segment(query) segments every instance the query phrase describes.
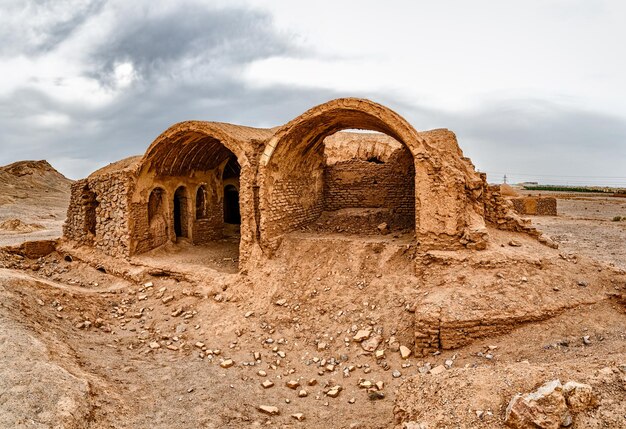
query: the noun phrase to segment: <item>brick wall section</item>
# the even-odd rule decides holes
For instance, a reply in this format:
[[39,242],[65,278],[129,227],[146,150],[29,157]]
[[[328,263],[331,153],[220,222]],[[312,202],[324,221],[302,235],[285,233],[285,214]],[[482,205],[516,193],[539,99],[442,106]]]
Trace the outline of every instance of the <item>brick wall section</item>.
[[[202,245],[209,244],[210,242],[223,237],[223,230],[224,226],[223,217],[223,202],[217,198],[217,194],[208,189],[206,201],[207,209],[207,217],[202,219],[195,219],[193,222],[193,243],[197,245]],[[194,209],[195,207],[195,199],[194,201]]]
[[515,212],[513,208],[513,203],[508,200],[501,194],[499,185],[486,185],[483,193],[484,213],[484,217],[486,222],[498,228],[498,229],[519,232],[524,232],[536,237],[542,235],[537,229],[531,226],[530,220],[520,218]]
[[271,203],[266,217],[264,233],[270,238],[298,229],[318,219],[324,210],[324,199],[323,170],[320,164],[307,172],[293,172],[292,174],[279,177],[274,181],[271,197]]
[[[70,204],[67,218],[64,228],[64,236],[79,244],[84,245],[90,245],[109,255],[119,257],[128,257],[130,253],[129,208],[129,196],[133,186],[133,180],[127,172],[122,171],[85,179],[75,182],[71,188]],[[86,196],[87,192],[94,192],[97,203],[95,207],[95,234],[89,233],[88,228],[89,221],[93,215],[89,209],[90,205]]]
[[557,202],[556,198],[552,197],[531,196],[529,197],[511,198],[515,211],[520,214],[525,215],[534,215],[557,216]]
[[382,164],[356,159],[340,162],[333,165],[326,166],[324,173],[324,210],[331,211],[349,208],[384,208],[391,209],[395,216],[387,221],[398,227],[405,227],[414,225],[415,219],[415,174],[413,162],[408,151],[398,151],[396,156]]
[[423,356],[437,351],[455,349],[469,344],[476,340],[487,337],[491,338],[508,333],[526,323],[535,322],[547,319],[553,315],[548,313],[510,315],[504,318],[497,314],[476,319],[456,320],[457,315],[444,315],[441,308],[426,307],[415,313],[415,354]]

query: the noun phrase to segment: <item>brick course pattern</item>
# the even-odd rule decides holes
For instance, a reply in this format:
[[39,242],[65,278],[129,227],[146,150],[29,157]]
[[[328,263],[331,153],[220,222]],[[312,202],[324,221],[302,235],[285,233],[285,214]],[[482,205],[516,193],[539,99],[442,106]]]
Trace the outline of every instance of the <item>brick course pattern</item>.
[[515,211],[522,215],[534,215],[557,216],[557,199],[553,197],[531,196],[526,197],[511,198]]

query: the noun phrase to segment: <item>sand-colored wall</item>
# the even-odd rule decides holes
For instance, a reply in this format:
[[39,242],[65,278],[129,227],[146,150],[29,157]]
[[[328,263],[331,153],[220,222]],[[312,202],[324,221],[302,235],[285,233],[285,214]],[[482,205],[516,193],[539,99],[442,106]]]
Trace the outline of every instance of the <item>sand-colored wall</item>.
[[[511,214],[512,209],[497,192],[488,187],[484,174],[477,173],[470,160],[463,156],[453,132],[443,129],[418,132],[404,119],[388,108],[364,99],[337,99],[315,107],[281,127],[269,130],[213,122],[191,121],[175,124],[159,136],[150,146],[142,158],[124,160],[74,184],[65,232],[67,238],[83,244],[93,245],[109,254],[128,256],[146,251],[174,239],[173,198],[177,187],[185,186],[187,190],[186,202],[188,239],[193,243],[206,244],[219,237],[223,213],[223,192],[222,171],[229,157],[235,156],[241,168],[239,181],[241,221],[240,259],[244,264],[252,255],[270,255],[284,235],[318,219],[324,210],[368,206],[393,209],[407,216],[407,225],[414,225],[416,238],[422,249],[485,248],[488,240],[486,222],[508,229],[527,231],[527,225]],[[87,214],[81,188],[86,184],[97,194],[97,226],[95,235],[84,229]],[[206,186],[208,216],[200,221],[195,219],[196,191],[200,185]],[[156,186],[162,189],[163,201],[160,213],[151,220],[148,215],[149,194]],[[354,128],[373,130],[388,136],[374,141],[368,136],[339,137],[338,131]],[[373,154],[386,159],[385,164],[370,163],[362,158]],[[336,138],[325,153],[323,141]],[[355,156],[342,159],[342,155],[350,152]]]

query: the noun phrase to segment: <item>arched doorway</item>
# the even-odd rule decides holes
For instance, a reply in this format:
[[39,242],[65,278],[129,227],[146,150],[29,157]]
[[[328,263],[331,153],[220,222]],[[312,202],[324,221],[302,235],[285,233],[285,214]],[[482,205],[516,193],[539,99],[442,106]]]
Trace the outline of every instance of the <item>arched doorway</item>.
[[239,203],[239,192],[234,185],[226,185],[224,189],[224,223],[229,224],[233,224],[237,225],[241,224],[241,219]]
[[175,191],[173,209],[174,223],[174,227],[176,238],[185,238],[189,237],[188,228],[189,219],[188,214],[188,200],[186,187],[181,186]]
[[[425,142],[406,121],[390,109],[367,100],[357,99],[338,99],[313,108],[279,129],[269,143],[260,160],[260,173],[261,193],[260,197],[261,215],[260,227],[262,244],[270,249],[275,248],[284,234],[296,231],[308,231],[327,210],[344,209],[350,216],[361,208],[371,209],[365,216],[370,216],[369,227],[373,234],[378,232],[376,226],[370,228],[384,208],[394,215],[402,211],[403,225],[414,231],[410,235],[414,241],[422,216],[418,193],[428,189],[430,180],[425,164],[417,162],[417,155],[425,150]],[[397,162],[401,164],[404,172],[401,182],[394,182],[391,167],[396,161],[388,158],[383,162],[381,153],[364,154],[354,166],[342,165],[334,169],[342,181],[329,187],[328,165],[325,150],[325,140],[343,130],[365,130],[388,136],[397,146]],[[374,203],[376,198],[381,199],[395,193],[397,203],[386,206],[387,202]],[[331,199],[339,207],[329,207]],[[421,184],[419,191],[415,188],[419,180]],[[383,191],[371,192],[372,188]],[[363,178],[372,178],[370,183]],[[362,213],[356,213],[362,218]]]

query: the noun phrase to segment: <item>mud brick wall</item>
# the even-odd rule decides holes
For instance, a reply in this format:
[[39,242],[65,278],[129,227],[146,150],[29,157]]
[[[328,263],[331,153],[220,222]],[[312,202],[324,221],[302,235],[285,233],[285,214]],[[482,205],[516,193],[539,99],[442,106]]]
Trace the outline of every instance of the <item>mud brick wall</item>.
[[530,220],[520,218],[515,211],[512,202],[507,199],[501,194],[499,185],[487,185],[483,191],[484,217],[486,222],[498,228],[498,229],[519,232],[524,232],[536,237],[542,234],[537,229],[531,226]]
[[[174,196],[177,189],[183,185],[186,189],[185,198],[181,201],[186,209],[180,211],[183,229],[187,228],[187,237],[196,245],[207,244],[223,236],[223,186],[221,180],[221,170],[209,170],[190,177],[186,176],[166,176],[149,179],[147,188],[142,192],[139,201],[132,202],[131,211],[133,248],[130,254],[139,254],[155,248],[165,243],[176,239],[174,228]],[[161,202],[157,213],[149,214],[149,196],[154,189],[161,189]],[[197,219],[197,207],[198,189],[204,185],[206,210],[204,217]]]
[[223,203],[218,199],[216,194],[212,194],[209,190],[207,193],[207,198],[206,202],[207,206],[206,218],[195,219],[195,211],[191,214],[194,216],[193,227],[193,243],[197,245],[209,244],[210,242],[223,237],[224,222],[223,221]]
[[413,161],[407,151],[406,157],[396,157],[384,163],[377,163],[356,159],[340,162],[326,167],[324,173],[324,210],[333,211],[348,208],[387,208],[393,211],[395,219],[388,221],[403,224],[397,226],[407,226],[415,223],[415,175]]
[[88,185],[88,179],[83,179],[75,182],[71,185],[70,192],[70,201],[68,209],[67,216],[63,229],[63,236],[80,244],[93,244],[93,236],[87,233],[87,217],[86,208],[83,202],[83,191]]
[[511,201],[516,212],[523,215],[534,215],[557,216],[557,200],[553,197],[530,196],[528,197],[512,198]]
[[541,321],[552,317],[551,313],[541,312],[504,316],[500,313],[487,314],[479,319],[473,319],[457,320],[455,315],[444,315],[441,308],[426,307],[415,313],[414,335],[415,341],[415,354],[423,356],[438,350],[447,350],[459,348],[469,344],[478,339],[489,338],[508,333],[526,323]]
[[264,233],[267,233],[269,237],[274,237],[283,233],[296,230],[318,219],[324,210],[323,168],[319,166],[307,174],[301,172],[279,177],[273,182],[273,189],[268,213],[266,213]]
[[133,181],[128,173],[122,171],[85,179],[75,182],[71,188],[70,204],[67,218],[64,228],[64,236],[82,245],[90,245],[109,255],[119,257],[128,257],[130,253],[129,211],[129,196],[133,186]]

